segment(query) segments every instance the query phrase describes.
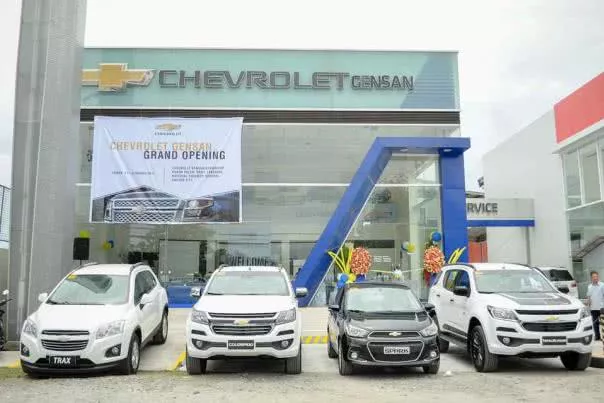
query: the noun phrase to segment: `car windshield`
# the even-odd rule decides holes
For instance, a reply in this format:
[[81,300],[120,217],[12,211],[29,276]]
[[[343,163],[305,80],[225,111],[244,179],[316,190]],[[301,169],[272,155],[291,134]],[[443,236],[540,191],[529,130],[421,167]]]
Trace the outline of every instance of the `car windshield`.
[[346,294],[345,309],[348,311],[373,312],[415,312],[423,309],[421,304],[412,291],[407,288],[390,286],[371,286],[369,287],[353,287],[349,288]]
[[47,304],[80,305],[111,305],[124,304],[128,301],[129,287],[129,276],[123,275],[103,275],[99,274],[89,275],[77,275],[71,274],[63,281],[47,300]]
[[556,291],[542,275],[536,271],[532,270],[496,270],[480,271],[478,270],[474,272],[476,281],[477,291],[481,293],[531,293],[554,292]]
[[220,271],[214,275],[206,288],[206,295],[257,295],[280,296],[290,296],[289,287],[285,277],[279,272],[236,271]]
[[550,269],[548,270],[543,270],[544,274],[552,281],[573,281],[573,279],[571,275],[567,270],[561,269]]

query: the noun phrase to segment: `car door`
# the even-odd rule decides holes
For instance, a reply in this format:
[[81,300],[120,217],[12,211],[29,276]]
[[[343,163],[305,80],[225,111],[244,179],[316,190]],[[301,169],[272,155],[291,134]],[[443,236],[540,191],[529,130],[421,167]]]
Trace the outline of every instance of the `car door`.
[[453,302],[450,308],[450,314],[452,326],[460,332],[465,334],[468,326],[468,316],[470,300],[470,296],[472,292],[472,288],[470,282],[470,274],[468,270],[464,269],[460,269],[455,277],[454,287],[466,287],[469,291],[468,296],[457,295],[453,294]]
[[136,273],[134,289],[134,303],[137,313],[138,321],[141,327],[141,333],[144,342],[149,336],[153,329],[153,323],[154,317],[153,304],[141,304],[141,299],[148,291],[148,283],[144,271]]
[[338,323],[338,316],[341,316],[342,312],[342,304],[344,292],[344,288],[342,287],[336,293],[331,305],[338,306],[340,309],[336,311],[336,310],[329,309],[328,326],[328,336],[333,347],[337,350],[337,344],[339,328]]
[[440,302],[440,312],[437,312],[440,329],[446,331],[451,331],[455,326],[455,320],[453,319],[454,311],[453,306],[455,301],[453,291],[455,283],[459,270],[455,268],[453,268],[444,273],[441,291],[435,295]]
[[145,275],[148,287],[148,293],[152,296],[153,310],[154,315],[153,322],[153,328],[157,328],[161,323],[163,312],[161,289],[158,284],[151,270],[145,270]]

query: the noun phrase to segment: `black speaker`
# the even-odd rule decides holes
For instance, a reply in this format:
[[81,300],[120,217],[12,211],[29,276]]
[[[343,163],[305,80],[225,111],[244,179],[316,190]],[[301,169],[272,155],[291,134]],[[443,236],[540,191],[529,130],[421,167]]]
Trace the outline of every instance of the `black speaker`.
[[90,242],[89,238],[74,238],[73,249],[73,260],[84,261],[89,259],[89,248]]

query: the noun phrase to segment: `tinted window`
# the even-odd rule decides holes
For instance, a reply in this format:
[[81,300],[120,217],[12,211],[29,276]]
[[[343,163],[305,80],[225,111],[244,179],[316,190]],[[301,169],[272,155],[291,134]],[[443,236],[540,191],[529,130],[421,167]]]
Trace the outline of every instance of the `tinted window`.
[[458,275],[459,271],[455,270],[450,270],[445,274],[444,283],[444,287],[447,289],[452,291],[455,285],[456,276]]
[[559,269],[555,269],[551,270],[544,270],[543,273],[552,281],[573,281],[572,275],[566,270]]
[[134,304],[139,304],[142,297],[147,291],[147,283],[144,276],[144,272],[142,272],[137,274],[135,282]]
[[462,270],[458,271],[458,275],[456,277],[455,286],[464,287],[469,288],[470,286],[469,274],[465,271]]
[[144,280],[145,280],[146,287],[146,291],[148,292],[154,289],[156,285],[156,283],[155,279],[153,275],[150,271],[145,271],[143,272],[142,272]]

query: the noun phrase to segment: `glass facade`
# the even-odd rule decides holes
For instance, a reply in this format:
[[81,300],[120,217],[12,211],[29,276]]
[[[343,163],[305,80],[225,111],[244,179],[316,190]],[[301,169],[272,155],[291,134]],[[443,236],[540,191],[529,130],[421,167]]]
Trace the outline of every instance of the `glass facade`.
[[[90,170],[94,151],[92,147],[92,125],[83,123],[80,132],[80,180],[75,186],[77,190],[75,237],[82,231],[90,232],[90,260],[101,262],[129,262],[148,261],[164,282],[183,283],[205,276],[222,264],[270,264],[286,267],[292,279],[301,267],[332,214],[375,137],[425,136],[435,137],[457,135],[457,125],[412,126],[398,125],[277,124],[245,124],[242,137],[243,201],[243,224],[144,225],[140,224],[90,224]],[[431,232],[441,228],[440,189],[438,157],[434,155],[401,155],[392,158],[348,237],[348,242],[367,247],[374,256],[374,270],[390,270],[400,268],[419,294],[423,292],[420,269],[423,244]],[[335,279],[331,270],[313,300],[316,305],[326,304]],[[401,254],[401,244],[406,241],[414,243],[419,247],[414,255]],[[113,241],[113,248],[106,248],[107,241]]]
[[590,135],[591,141],[585,142],[563,153],[563,161],[566,191],[569,238],[574,275],[579,285],[580,295],[585,295],[586,289],[589,282],[589,272],[597,271],[604,276],[604,198],[602,194],[604,179],[604,169],[602,165],[604,148],[604,129]]

